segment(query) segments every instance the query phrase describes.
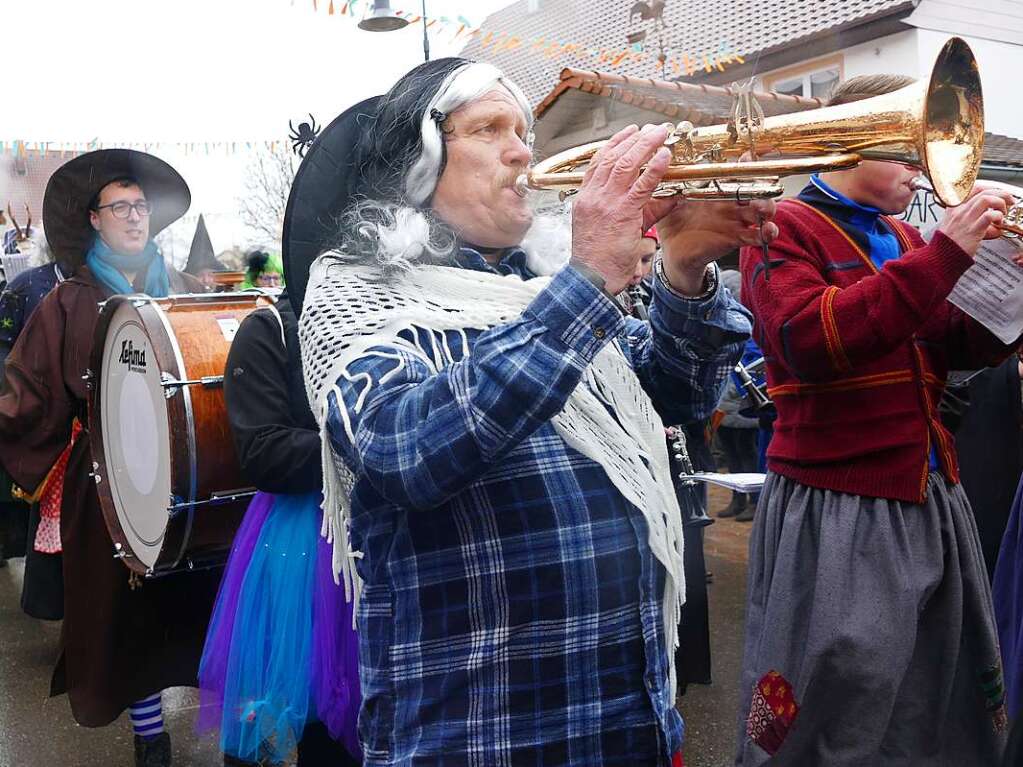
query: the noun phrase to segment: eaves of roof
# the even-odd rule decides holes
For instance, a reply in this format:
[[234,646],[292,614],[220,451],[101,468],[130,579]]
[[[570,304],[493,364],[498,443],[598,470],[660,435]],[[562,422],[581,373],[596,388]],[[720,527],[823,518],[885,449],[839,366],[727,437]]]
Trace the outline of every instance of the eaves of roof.
[[[685,117],[687,101],[703,102],[710,99],[732,101],[737,91],[733,87],[660,80],[569,68],[564,68],[561,73],[559,82],[551,92],[538,103],[534,110],[534,115],[538,120],[567,90],[575,89],[609,98],[613,97],[624,102],[657,112],[674,119],[690,119]],[[821,107],[825,104],[821,99],[792,96],[769,92],[755,92],[754,96],[762,106],[774,103],[775,108],[766,107],[772,113],[799,111]]]

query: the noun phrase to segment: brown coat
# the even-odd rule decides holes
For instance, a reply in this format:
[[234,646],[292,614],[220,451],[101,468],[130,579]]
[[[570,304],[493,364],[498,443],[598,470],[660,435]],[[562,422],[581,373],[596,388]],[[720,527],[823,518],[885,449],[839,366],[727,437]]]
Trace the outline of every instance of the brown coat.
[[[65,596],[61,654],[52,679],[51,694],[68,693],[75,720],[86,726],[103,726],[116,719],[130,703],[168,687],[195,685],[200,654],[220,575],[219,571],[174,576],[148,581],[133,591],[129,586],[129,570],[113,558],[113,546],[103,519],[91,474],[90,438],[86,429],[74,445],[66,473],[61,518]],[[99,303],[108,295],[84,266],[71,278],[52,290],[33,314],[7,360],[6,379],[0,391],[0,462],[22,488],[35,490],[68,442],[72,421],[76,416],[86,425],[87,390],[83,376],[88,366]],[[170,270],[171,292],[201,292],[201,286],[193,277]]]

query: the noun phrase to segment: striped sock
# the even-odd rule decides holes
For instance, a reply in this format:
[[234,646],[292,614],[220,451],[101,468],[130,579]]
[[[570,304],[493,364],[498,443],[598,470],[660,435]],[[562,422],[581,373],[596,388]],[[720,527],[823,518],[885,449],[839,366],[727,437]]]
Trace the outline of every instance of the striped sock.
[[129,708],[130,717],[134,733],[147,741],[155,738],[163,732],[163,726],[161,692],[153,695],[131,704]]

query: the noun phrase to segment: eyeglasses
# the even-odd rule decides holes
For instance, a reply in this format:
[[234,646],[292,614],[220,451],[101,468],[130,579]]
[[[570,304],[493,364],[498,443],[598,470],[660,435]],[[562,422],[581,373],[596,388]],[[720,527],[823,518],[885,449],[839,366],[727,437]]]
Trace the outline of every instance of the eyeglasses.
[[132,210],[141,218],[148,217],[152,211],[152,206],[147,200],[141,200],[134,203],[129,203],[125,201],[120,201],[105,205],[98,206],[96,209],[98,211],[108,207],[114,217],[120,219],[128,219]]

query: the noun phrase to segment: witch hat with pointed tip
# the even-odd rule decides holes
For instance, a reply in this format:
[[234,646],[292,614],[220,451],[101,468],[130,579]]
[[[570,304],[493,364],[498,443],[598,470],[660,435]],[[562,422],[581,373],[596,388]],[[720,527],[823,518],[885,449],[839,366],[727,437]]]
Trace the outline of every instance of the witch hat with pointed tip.
[[203,215],[200,213],[184,272],[197,277],[203,270],[222,271],[228,271],[227,267],[217,259],[210,239]]

